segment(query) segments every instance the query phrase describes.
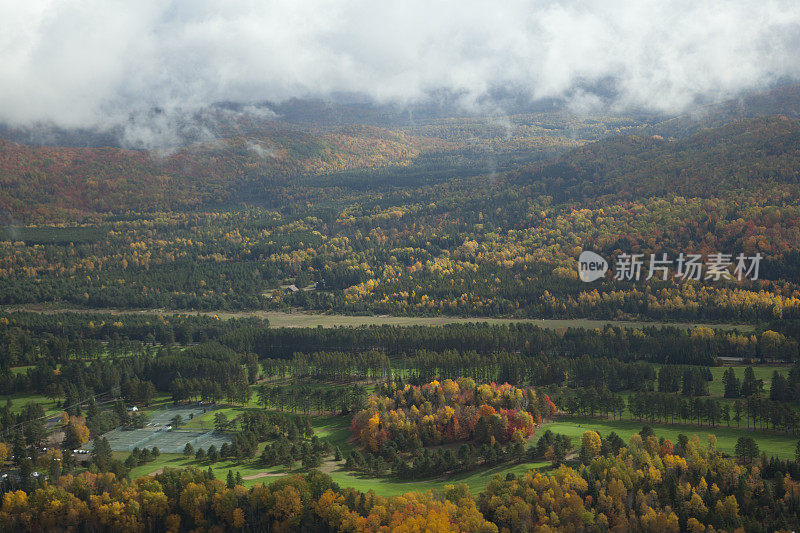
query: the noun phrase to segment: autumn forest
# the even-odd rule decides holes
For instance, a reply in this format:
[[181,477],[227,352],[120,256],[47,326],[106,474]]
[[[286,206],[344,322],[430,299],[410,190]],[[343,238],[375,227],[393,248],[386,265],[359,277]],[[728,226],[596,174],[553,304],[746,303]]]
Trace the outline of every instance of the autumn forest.
[[[159,150],[135,148],[84,132],[54,131],[43,141],[24,128],[0,127],[0,527],[5,531],[793,531],[800,523],[800,85],[784,85],[706,107],[705,113],[668,115],[643,111],[582,113],[554,104],[486,114],[445,106],[403,113],[390,106],[294,99],[257,115],[223,103],[196,117],[205,136]],[[607,261],[596,280],[586,280],[585,250]]]

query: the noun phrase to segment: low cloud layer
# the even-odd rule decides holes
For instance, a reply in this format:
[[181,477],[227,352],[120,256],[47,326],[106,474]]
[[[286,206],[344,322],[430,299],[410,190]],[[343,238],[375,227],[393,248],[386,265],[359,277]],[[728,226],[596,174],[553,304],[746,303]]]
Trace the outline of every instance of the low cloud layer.
[[248,104],[298,97],[323,97],[343,92],[362,93],[380,102],[402,103],[418,101],[441,89],[459,94],[467,107],[498,88],[533,98],[563,98],[576,109],[593,109],[601,100],[592,87],[611,88],[610,106],[668,112],[683,111],[696,102],[722,98],[800,76],[800,13],[795,0],[699,2],[693,1],[481,1],[436,2],[412,0],[377,2],[370,0],[205,1],[30,0],[0,3],[0,121],[15,126],[49,124],[64,128],[123,128],[131,144],[146,144],[148,136],[174,131],[173,117],[220,101]]

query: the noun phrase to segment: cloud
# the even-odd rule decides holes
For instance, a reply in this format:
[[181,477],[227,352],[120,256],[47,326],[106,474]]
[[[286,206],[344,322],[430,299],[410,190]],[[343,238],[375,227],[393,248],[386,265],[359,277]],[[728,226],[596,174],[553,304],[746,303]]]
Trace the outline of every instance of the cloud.
[[800,78],[800,15],[794,0],[692,2],[688,1],[511,1],[348,0],[216,1],[202,0],[31,0],[0,3],[0,121],[15,126],[49,124],[64,128],[123,128],[128,144],[168,142],[184,118],[217,101],[249,105],[298,97],[326,97],[339,93],[362,93],[378,102],[402,104],[421,100],[442,89],[459,95],[464,106],[474,105],[499,88],[531,99],[561,98],[578,111],[609,104],[616,109],[637,108],[663,112],[682,111],[697,103]]
[[246,143],[246,148],[254,153],[263,160],[274,159],[278,157],[278,155],[273,148],[263,143],[248,140]]

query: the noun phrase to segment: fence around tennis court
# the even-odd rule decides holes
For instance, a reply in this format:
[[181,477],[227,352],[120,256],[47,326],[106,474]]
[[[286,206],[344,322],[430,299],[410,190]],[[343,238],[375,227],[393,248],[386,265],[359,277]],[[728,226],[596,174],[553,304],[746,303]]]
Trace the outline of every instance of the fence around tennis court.
[[[214,410],[214,406],[205,407],[199,406],[171,406],[154,411],[146,427],[139,429],[131,429],[117,428],[103,435],[107,439],[112,450],[117,451],[131,451],[135,448],[150,448],[157,447],[161,453],[182,453],[187,443],[192,445],[194,449],[202,448],[206,449],[212,445],[220,448],[224,442],[232,442],[232,434],[221,433],[205,428],[196,430],[169,428],[174,417],[179,415],[185,423],[193,416],[199,416],[208,411]],[[91,441],[84,445],[84,449],[91,450],[93,445]]]

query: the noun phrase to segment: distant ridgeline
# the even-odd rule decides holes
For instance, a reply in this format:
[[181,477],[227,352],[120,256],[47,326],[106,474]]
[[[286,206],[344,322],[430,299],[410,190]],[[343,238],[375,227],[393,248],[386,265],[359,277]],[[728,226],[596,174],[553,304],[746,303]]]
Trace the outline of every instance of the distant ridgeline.
[[536,191],[553,196],[556,201],[587,200],[606,195],[615,195],[625,198],[678,195],[688,197],[737,197],[744,191],[763,191],[766,186],[782,192],[781,184],[794,185],[800,184],[800,120],[783,117],[767,117],[745,120],[703,131],[679,140],[669,140],[657,135],[646,137],[633,135],[613,137],[575,149],[557,158],[554,162],[544,163],[518,175],[519,182],[533,184]]

